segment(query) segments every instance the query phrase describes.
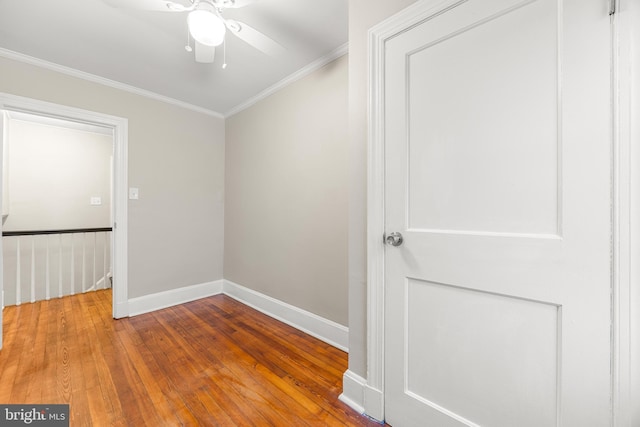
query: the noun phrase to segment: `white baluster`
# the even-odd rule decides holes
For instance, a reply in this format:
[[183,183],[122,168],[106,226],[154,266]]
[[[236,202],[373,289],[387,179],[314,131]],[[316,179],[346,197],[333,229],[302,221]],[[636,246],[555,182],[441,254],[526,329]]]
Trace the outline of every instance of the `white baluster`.
[[31,293],[31,297],[30,302],[33,303],[35,302],[35,236],[32,236],[31,241]]
[[49,276],[50,272],[50,262],[49,241],[49,236],[45,234],[46,252],[46,269],[45,273],[46,275],[45,279],[46,289],[46,300],[50,300],[50,280]]
[[75,295],[75,249],[74,234],[71,234],[71,270],[70,268],[71,274],[71,279],[70,283],[71,289],[71,295]]
[[103,289],[107,289],[107,282],[106,282],[108,279],[107,275],[108,273],[106,269],[107,267],[107,244],[108,232],[106,232],[102,235],[104,236],[103,247]]
[[97,291],[96,272],[96,261],[97,241],[97,233],[93,231],[93,275],[92,288]]
[[82,293],[86,292],[86,239],[86,233],[83,233],[82,244]]
[[20,236],[17,236],[16,259],[16,305],[20,305],[22,303],[21,290],[21,255],[20,240]]
[[62,282],[62,254],[63,250],[62,241],[62,234],[59,234],[58,237],[59,262],[58,265],[58,297],[62,297],[63,293]]

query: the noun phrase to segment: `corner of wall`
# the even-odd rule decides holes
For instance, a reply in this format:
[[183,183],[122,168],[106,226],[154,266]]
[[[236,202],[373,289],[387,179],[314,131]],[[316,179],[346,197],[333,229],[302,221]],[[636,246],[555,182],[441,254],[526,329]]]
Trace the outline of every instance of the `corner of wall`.
[[276,299],[245,287],[228,280],[224,280],[223,293],[265,314],[319,339],[343,351],[348,352],[348,343],[349,329],[342,325]]

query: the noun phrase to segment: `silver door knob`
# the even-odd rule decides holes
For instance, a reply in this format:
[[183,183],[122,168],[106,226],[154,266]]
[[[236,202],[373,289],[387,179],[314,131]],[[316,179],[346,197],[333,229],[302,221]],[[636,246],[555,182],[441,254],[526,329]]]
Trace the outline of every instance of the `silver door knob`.
[[398,232],[392,232],[392,233],[386,236],[385,239],[386,243],[393,246],[398,246],[402,245],[403,241],[403,236]]

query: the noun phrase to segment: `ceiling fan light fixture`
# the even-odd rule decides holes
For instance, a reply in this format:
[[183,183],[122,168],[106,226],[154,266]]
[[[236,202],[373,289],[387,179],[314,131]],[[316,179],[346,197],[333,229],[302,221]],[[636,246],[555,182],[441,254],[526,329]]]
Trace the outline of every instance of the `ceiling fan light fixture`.
[[209,46],[219,46],[224,40],[226,29],[224,22],[212,12],[208,10],[192,10],[187,17],[188,25],[191,36],[200,43]]

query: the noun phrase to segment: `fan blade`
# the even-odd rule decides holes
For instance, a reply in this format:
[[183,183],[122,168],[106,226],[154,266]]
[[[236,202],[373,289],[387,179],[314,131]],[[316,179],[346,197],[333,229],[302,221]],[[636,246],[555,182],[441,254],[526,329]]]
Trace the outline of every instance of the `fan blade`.
[[244,23],[233,20],[226,20],[225,22],[229,30],[239,38],[266,54],[273,56],[279,55],[285,52],[286,50],[283,46],[254,28]]
[[217,0],[216,2],[215,0],[216,6],[224,8],[239,8],[244,7],[257,2],[259,0]]
[[215,58],[215,47],[202,44],[195,40],[195,61],[199,63],[213,63]]
[[166,0],[103,0],[104,2],[113,7],[118,8],[127,8],[132,9],[153,11],[170,12],[180,12],[190,10],[190,8],[182,4]]

